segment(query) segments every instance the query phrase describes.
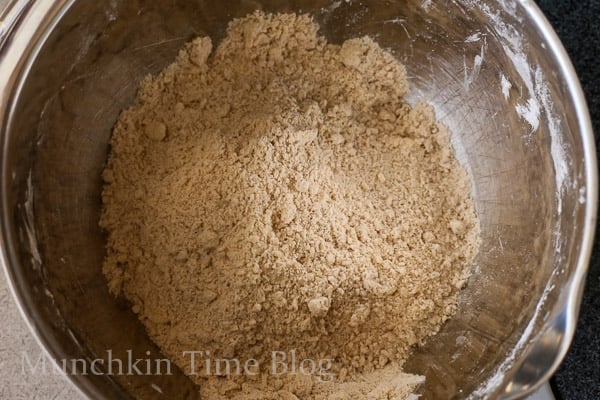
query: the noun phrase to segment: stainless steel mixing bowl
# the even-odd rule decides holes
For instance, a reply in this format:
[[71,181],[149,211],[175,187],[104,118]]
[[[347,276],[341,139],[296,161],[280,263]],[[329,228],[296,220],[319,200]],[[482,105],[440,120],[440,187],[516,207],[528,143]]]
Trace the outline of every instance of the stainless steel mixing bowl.
[[[321,33],[334,43],[359,35],[371,35],[407,65],[412,90],[410,102],[422,98],[434,105],[440,120],[451,128],[457,156],[473,176],[473,194],[482,225],[482,243],[471,280],[461,296],[459,313],[438,334],[417,350],[405,366],[408,371],[427,375],[427,383],[421,390],[427,399],[519,397],[536,388],[554,371],[564,355],[573,334],[595,225],[597,185],[595,154],[589,117],[577,78],[565,52],[543,15],[532,1],[420,0],[112,0],[108,1],[58,0],[18,0],[4,13],[0,29],[1,209],[2,260],[15,296],[33,333],[56,360],[107,357],[106,350],[123,359],[130,348],[134,357],[161,356],[124,300],[110,296],[100,268],[104,252],[104,236],[98,226],[102,169],[107,157],[109,136],[120,111],[132,102],[138,82],[146,75],[156,73],[172,61],[183,43],[199,34],[222,38],[228,21],[256,9],[311,12],[321,25]],[[178,370],[171,376],[69,376],[76,386],[90,398],[198,398],[196,387]]]

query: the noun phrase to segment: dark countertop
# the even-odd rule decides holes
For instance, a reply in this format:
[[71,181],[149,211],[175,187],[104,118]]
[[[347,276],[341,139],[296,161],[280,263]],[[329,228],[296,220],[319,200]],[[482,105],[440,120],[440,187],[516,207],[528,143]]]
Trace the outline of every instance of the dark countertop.
[[[580,319],[571,349],[553,381],[553,388],[557,399],[572,400],[600,400],[600,233],[597,229],[592,258],[581,310]],[[600,0],[536,0],[554,27],[571,57],[584,89],[590,109],[595,132],[596,146],[600,148]]]

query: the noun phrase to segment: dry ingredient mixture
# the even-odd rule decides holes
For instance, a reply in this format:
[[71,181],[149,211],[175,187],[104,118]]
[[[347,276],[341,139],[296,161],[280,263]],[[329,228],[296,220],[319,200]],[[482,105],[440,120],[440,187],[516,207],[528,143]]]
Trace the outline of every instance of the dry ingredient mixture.
[[[110,157],[104,175],[102,227],[109,233],[104,269],[111,291],[129,299],[151,337],[184,372],[192,370],[184,351],[203,350],[215,358],[259,361],[259,375],[219,377],[205,372],[194,375],[206,399],[404,399],[422,378],[399,373],[411,348],[437,332],[457,308],[457,294],[469,276],[469,267],[478,246],[479,227],[470,196],[470,180],[453,156],[447,129],[435,122],[432,108],[424,104],[411,108],[401,97],[408,91],[405,67],[368,37],[348,40],[341,45],[328,44],[309,15],[256,13],[230,23],[227,36],[215,50],[209,37],[199,38],[184,46],[175,62],[157,76],[144,79],[135,105],[123,112],[114,130]],[[267,371],[273,351],[288,352],[295,349],[298,359],[333,359],[334,382],[321,383],[315,376],[272,376]]]

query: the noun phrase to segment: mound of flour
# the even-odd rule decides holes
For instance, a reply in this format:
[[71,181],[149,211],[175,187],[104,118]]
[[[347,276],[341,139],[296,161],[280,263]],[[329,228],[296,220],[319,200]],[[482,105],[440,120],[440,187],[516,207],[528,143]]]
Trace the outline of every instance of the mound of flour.
[[[265,399],[404,399],[422,379],[399,372],[411,348],[437,332],[457,308],[457,294],[468,277],[469,267],[478,246],[479,226],[470,197],[470,181],[453,156],[447,129],[436,123],[431,107],[422,104],[412,109],[401,97],[408,91],[405,67],[368,37],[348,40],[341,45],[328,44],[308,15],[256,13],[230,23],[227,36],[215,50],[209,38],[197,38],[182,49],[175,63],[143,82],[136,103],[122,114],[112,134],[112,148],[104,176],[102,227],[109,233],[104,270],[112,292],[128,297],[152,339],[185,372],[198,381],[206,398]],[[293,350],[300,360],[328,361],[326,379],[314,368],[305,374],[275,374],[272,356]],[[252,360],[252,370],[232,374],[193,365],[189,351],[202,351],[202,360]]]

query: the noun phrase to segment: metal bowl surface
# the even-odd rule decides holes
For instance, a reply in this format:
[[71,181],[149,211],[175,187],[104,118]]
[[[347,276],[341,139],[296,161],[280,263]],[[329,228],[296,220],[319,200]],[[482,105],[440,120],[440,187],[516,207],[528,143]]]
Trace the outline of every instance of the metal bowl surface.
[[[474,201],[482,224],[482,243],[470,282],[461,295],[459,313],[409,359],[405,369],[428,376],[422,391],[427,399],[474,398],[516,398],[531,392],[544,382],[561,362],[573,335],[596,222],[597,170],[590,118],[578,80],[562,45],[537,6],[531,0],[361,0],[115,0],[94,2],[79,0],[14,0],[1,18],[0,33],[0,237],[2,262],[25,319],[42,346],[57,360],[106,357],[110,348],[113,357],[126,358],[129,349],[135,359],[160,354],[125,301],[110,296],[101,269],[105,239],[98,225],[101,202],[101,172],[107,159],[109,137],[120,112],[133,101],[138,83],[146,74],[155,74],[171,62],[183,43],[201,34],[220,40],[230,20],[258,9],[273,12],[310,12],[329,41],[338,43],[353,36],[370,35],[408,66],[412,102],[423,99],[434,105],[438,118],[451,129],[457,157],[472,176]],[[89,398],[198,398],[197,389],[180,370],[169,376],[107,376],[70,374],[71,381]]]

